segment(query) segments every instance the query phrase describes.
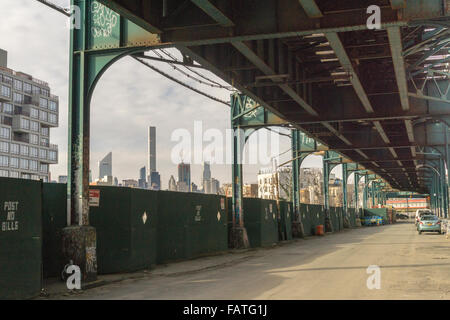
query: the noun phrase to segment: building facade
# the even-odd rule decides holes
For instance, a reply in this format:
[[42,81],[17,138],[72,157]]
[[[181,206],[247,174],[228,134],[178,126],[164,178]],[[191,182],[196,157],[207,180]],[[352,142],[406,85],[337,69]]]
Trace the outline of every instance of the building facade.
[[0,49],[0,161],[0,176],[6,177],[50,181],[49,165],[58,163],[58,146],[50,143],[50,129],[58,127],[59,109],[58,96],[52,95],[48,83],[21,72],[17,72],[7,68],[7,52]]

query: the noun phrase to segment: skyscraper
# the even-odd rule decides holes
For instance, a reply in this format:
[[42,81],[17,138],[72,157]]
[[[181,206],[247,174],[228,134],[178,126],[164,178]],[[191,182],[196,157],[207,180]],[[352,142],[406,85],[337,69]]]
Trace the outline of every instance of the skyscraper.
[[153,190],[160,190],[161,183],[160,180],[160,174],[156,171],[152,171],[150,177],[151,184],[150,189]]
[[184,183],[186,184],[187,192],[190,192],[191,190],[191,185],[190,168],[190,164],[186,164],[182,162],[178,165],[178,182],[180,183]]
[[171,191],[177,191],[177,185],[174,177],[173,176],[172,174],[171,176],[168,183],[168,190]]
[[203,178],[202,183],[203,193],[207,194],[211,192],[211,176],[210,163],[208,162],[204,162],[203,165]]
[[139,177],[138,184],[139,188],[146,189],[147,189],[146,169],[146,168],[145,166],[141,168],[139,172]]
[[99,179],[103,179],[106,176],[112,176],[112,152],[110,152],[98,163],[99,169]]
[[157,128],[150,126],[148,130],[148,172],[147,174],[149,178],[150,178],[151,172],[157,171],[156,170],[156,129]]

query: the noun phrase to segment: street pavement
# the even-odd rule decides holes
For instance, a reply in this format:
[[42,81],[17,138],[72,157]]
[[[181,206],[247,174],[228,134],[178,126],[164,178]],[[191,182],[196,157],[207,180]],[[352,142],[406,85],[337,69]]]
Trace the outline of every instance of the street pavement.
[[162,266],[140,277],[120,281],[74,294],[52,296],[53,299],[209,299],[229,300],[250,299],[425,299],[450,299],[450,240],[441,235],[430,233],[418,234],[413,223],[404,223],[375,227],[365,227],[329,234],[323,237],[310,237],[271,248],[254,250],[218,256],[204,258]]

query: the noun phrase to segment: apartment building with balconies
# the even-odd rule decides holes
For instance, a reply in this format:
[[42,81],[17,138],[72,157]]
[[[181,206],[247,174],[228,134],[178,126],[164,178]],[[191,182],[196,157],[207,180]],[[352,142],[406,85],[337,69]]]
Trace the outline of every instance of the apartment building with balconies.
[[58,146],[50,143],[50,129],[58,127],[59,109],[58,96],[52,95],[48,84],[22,72],[18,72],[7,68],[7,52],[0,49],[0,176],[6,177],[50,181],[49,166],[58,163]]

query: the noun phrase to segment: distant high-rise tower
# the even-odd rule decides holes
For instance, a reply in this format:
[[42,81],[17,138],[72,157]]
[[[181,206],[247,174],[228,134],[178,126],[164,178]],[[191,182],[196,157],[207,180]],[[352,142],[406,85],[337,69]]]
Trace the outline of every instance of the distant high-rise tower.
[[190,164],[186,164],[182,162],[178,166],[178,181],[179,183],[184,182],[186,185],[188,189],[187,191],[190,192],[191,190],[191,185],[190,168]]
[[138,184],[139,188],[146,189],[147,189],[146,169],[146,168],[145,166],[141,168],[139,172],[139,177]]
[[210,163],[208,162],[204,162],[203,165],[203,178],[202,182],[203,192],[206,193],[210,193],[211,176]]
[[172,174],[169,180],[168,186],[168,190],[171,191],[177,191],[177,186],[175,180],[175,179]]
[[152,172],[156,171],[156,127],[154,127],[150,126],[148,132],[148,174],[146,175],[150,176]]
[[99,169],[99,179],[101,179],[105,177],[106,176],[112,176],[112,152],[110,152],[98,163]]

